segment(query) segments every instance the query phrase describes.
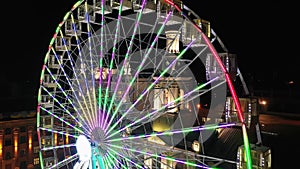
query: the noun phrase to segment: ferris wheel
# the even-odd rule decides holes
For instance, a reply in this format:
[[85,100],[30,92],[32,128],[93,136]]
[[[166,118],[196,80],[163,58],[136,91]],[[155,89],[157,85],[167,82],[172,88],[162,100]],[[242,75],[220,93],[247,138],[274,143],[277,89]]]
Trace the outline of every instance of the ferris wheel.
[[[168,169],[183,168],[189,169],[196,168],[210,168],[219,167],[226,163],[237,165],[237,162],[226,157],[215,155],[210,149],[209,143],[219,130],[236,126],[241,126],[243,130],[242,143],[245,147],[247,166],[251,166],[247,133],[243,115],[228,70],[212,44],[211,31],[209,22],[193,16],[193,12],[179,1],[135,0],[80,0],[67,12],[62,21],[58,26],[50,42],[41,73],[39,92],[38,96],[37,123],[38,136],[40,147],[40,168],[132,168],[136,169],[141,168],[153,169],[158,168]],[[224,120],[224,110],[228,89],[233,98],[237,112],[237,121]]]

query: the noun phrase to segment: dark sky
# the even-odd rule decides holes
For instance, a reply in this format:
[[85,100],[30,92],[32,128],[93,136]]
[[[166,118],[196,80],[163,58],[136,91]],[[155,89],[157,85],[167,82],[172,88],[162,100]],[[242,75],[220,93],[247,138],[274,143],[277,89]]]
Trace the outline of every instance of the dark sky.
[[[269,85],[281,84],[284,85],[290,80],[294,80],[295,84],[300,83],[300,79],[299,53],[299,19],[297,15],[299,12],[298,6],[296,2],[264,0],[266,1],[229,1],[209,0],[205,1],[199,0],[184,0],[185,4],[194,11],[202,18],[210,21],[212,27],[222,40],[231,53],[237,54],[239,67],[245,77],[252,77],[261,82],[267,81]],[[1,70],[1,87],[9,87],[1,95],[1,99],[11,94],[11,90],[16,95],[35,95],[38,84],[42,63],[47,50],[47,47],[56,28],[66,12],[71,9],[76,0],[56,0],[46,1],[28,0],[26,1],[6,1],[2,3],[2,8],[7,8],[8,11],[1,10],[2,20],[1,28],[2,32],[2,61],[0,62]],[[22,88],[15,87],[22,86]]]

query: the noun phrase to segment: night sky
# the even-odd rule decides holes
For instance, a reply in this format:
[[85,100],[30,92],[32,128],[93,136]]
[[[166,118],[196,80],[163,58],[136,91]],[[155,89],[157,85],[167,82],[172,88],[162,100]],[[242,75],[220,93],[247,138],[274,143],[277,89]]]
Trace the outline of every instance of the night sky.
[[[184,0],[183,2],[194,11],[202,18],[210,21],[212,27],[222,40],[230,52],[237,54],[239,67],[247,83],[253,83],[266,89],[277,87],[286,87],[289,81],[294,81],[293,85],[298,86],[300,82],[299,50],[299,25],[297,15],[299,11],[295,2],[279,1],[273,1],[269,0],[263,1],[224,1],[210,0],[206,1],[198,0]],[[1,84],[2,92],[0,96],[1,100],[13,100],[12,98],[25,97],[34,100],[23,108],[31,107],[35,102],[39,80],[40,73],[44,57],[46,53],[49,42],[57,26],[67,11],[71,9],[76,0],[62,0],[40,1],[29,0],[25,1],[6,1],[2,3],[2,8],[7,8],[8,12],[1,9],[2,21],[1,27],[2,33],[2,53],[0,65]]]

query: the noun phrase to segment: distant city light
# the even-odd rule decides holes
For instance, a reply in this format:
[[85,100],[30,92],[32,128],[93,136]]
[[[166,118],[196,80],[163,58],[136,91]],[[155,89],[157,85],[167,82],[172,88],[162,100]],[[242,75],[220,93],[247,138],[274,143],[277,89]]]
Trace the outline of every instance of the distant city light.
[[262,101],[261,102],[262,105],[266,105],[268,103],[264,100]]

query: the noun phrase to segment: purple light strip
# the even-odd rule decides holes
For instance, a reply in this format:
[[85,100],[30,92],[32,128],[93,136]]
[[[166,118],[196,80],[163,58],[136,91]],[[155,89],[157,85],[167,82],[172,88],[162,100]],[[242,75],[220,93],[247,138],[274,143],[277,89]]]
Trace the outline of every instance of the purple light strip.
[[[118,111],[121,106],[123,101],[128,94],[132,85],[132,84],[138,76],[142,69],[141,69],[146,61],[150,53],[153,48],[159,37],[161,32],[165,26],[165,25],[169,19],[170,15],[171,17],[171,12],[169,12],[163,24],[160,29],[159,33],[157,34],[155,38],[143,59],[140,65],[139,66],[138,70],[136,71],[134,76],[131,80],[130,84],[127,88],[122,97],[117,107],[114,112],[113,116],[110,120],[105,130],[106,133],[108,127],[109,127],[113,120],[115,116],[117,111]],[[110,128],[112,129],[115,127]],[[125,114],[124,116],[126,116]]]
[[[76,24],[75,24],[73,15],[71,15],[72,21],[72,27],[75,34],[76,42],[76,44],[78,51],[80,63],[83,63],[82,56],[81,48],[80,45],[80,41],[78,37],[77,32]],[[78,80],[77,75],[78,74],[74,73],[76,77],[76,82],[77,82],[80,93],[84,96],[82,88]],[[77,100],[79,100],[78,97],[71,84],[69,84],[70,86],[73,90],[72,90],[74,95],[76,96]],[[90,113],[89,109],[87,109],[88,113],[84,112],[83,112],[86,116],[86,114],[90,115],[85,117],[90,117],[90,121],[92,121],[91,117],[90,116],[91,113]],[[87,85],[87,83],[85,71],[83,71],[83,74],[86,87]],[[81,109],[81,111],[84,111],[84,109],[80,101],[78,101],[78,103]],[[93,128],[92,123],[93,122],[89,122],[90,130]],[[88,107],[86,103],[85,97],[83,97],[84,103],[86,107]],[[72,63],[72,60],[71,61]]]
[[70,136],[74,138],[78,138],[78,136],[70,134],[65,132],[53,130],[48,128],[40,127],[38,128],[41,130],[46,131],[59,134],[67,136]]
[[42,151],[46,151],[56,149],[60,149],[65,148],[74,147],[77,145],[75,144],[70,144],[66,145],[56,146],[49,147],[41,148]]
[[[132,37],[131,38],[129,46],[126,53],[125,58],[123,62],[123,64],[120,71],[117,82],[115,88],[115,92],[117,88],[118,89],[122,76],[124,69],[124,68],[126,65],[128,59],[129,53],[130,52],[133,45],[133,43],[136,33],[137,29],[139,25],[140,17],[141,19],[142,12],[145,6],[146,2],[146,0],[143,0],[142,6],[142,10],[141,10],[135,23],[135,24]],[[104,124],[104,128],[107,129],[109,125],[108,124]],[[112,102],[114,101],[115,93],[113,95]]]
[[141,151],[128,148],[115,145],[109,144],[108,144],[110,147],[114,147],[119,149],[126,150],[133,152],[134,152],[146,155],[153,157],[166,159],[167,160],[173,161],[183,164],[194,166],[207,169],[209,169],[211,168],[203,165],[201,165],[192,163],[181,160],[175,159],[176,158],[171,158],[169,157],[156,154],[151,153],[149,152],[145,152]]
[[102,82],[103,72],[103,45],[104,47],[103,43],[104,21],[104,0],[102,0],[101,3],[102,8],[101,20],[101,25],[100,42],[100,59],[99,64],[100,72],[99,85],[98,108],[98,114],[99,112],[98,119],[99,117],[98,122],[99,122],[98,126],[102,127],[103,125],[104,116],[105,112],[103,112],[102,107],[102,86],[103,80]]
[[[103,112],[106,112],[107,97],[109,88],[111,84],[112,69],[115,57],[116,50],[116,46],[118,38],[119,30],[120,28],[121,14],[123,2],[123,0],[121,0],[119,10],[117,23],[116,28],[116,32],[114,38],[114,44],[112,52],[112,55],[110,63],[108,79],[108,82],[106,90],[105,99],[104,105]],[[104,124],[106,124],[110,113],[111,105],[113,102],[113,100],[112,100],[108,109],[106,117],[104,121]],[[115,95],[117,88],[114,89],[114,94],[112,95]],[[101,126],[105,128],[107,127],[103,126]]]
[[129,159],[118,152],[109,147],[110,146],[112,145],[109,145],[105,147],[107,148],[111,151],[113,152],[127,161],[129,161],[131,163],[135,165],[135,167],[138,167],[144,169],[142,166]]
[[126,126],[112,134],[107,137],[107,139],[123,131],[127,128],[132,126],[138,123],[152,115],[160,111],[165,109],[167,107],[173,104],[178,100],[179,100],[183,99],[187,97],[201,88],[209,84],[218,79],[219,79],[219,77],[215,77],[215,78],[199,86],[193,90],[180,97],[173,101],[161,107],[160,109],[156,110],[155,110],[149,114],[147,115],[149,116],[144,116],[130,124]]
[[[88,12],[87,0],[85,3],[85,14],[87,22],[88,38],[88,45],[90,60],[91,68],[90,72],[93,72],[94,70],[93,58],[92,51],[91,33],[90,26],[90,18]],[[91,105],[90,106],[93,118],[94,126],[95,128],[97,125],[97,117],[96,119],[97,113],[96,97],[95,86],[95,82],[94,73],[91,73],[92,85],[92,92],[94,108],[94,112]],[[90,105],[91,103],[92,105],[92,101],[90,101]]]
[[[72,106],[76,112],[76,113],[81,119],[83,123],[87,126],[88,126],[88,125],[84,119],[78,111],[76,107],[73,103],[72,101],[66,93],[58,82],[56,78],[55,79],[52,73],[49,68],[45,65],[45,67],[47,71],[58,86],[59,88],[67,99],[68,101]],[[73,119],[78,123],[83,126],[81,127],[87,131],[90,131],[84,127],[74,116],[70,114]],[[52,98],[56,100],[52,95],[53,94],[50,94]],[[65,109],[64,106],[60,105],[64,108],[62,109]],[[77,102],[79,102],[78,100],[77,98]],[[69,113],[68,109],[67,112]],[[48,94],[48,91],[47,92]]]
[[[61,118],[56,115],[48,110],[42,107],[40,107],[41,109],[45,111],[49,114],[56,118],[62,122],[70,126],[81,133],[84,134],[84,132],[75,126]],[[52,131],[54,131],[53,129]]]
[[179,130],[172,130],[161,132],[157,132],[149,134],[142,135],[136,136],[132,136],[120,138],[109,140],[108,142],[120,141],[127,140],[131,140],[140,138],[144,138],[156,136],[162,136],[176,134],[192,132],[197,131],[209,130],[219,128],[223,128],[237,125],[234,123],[228,123],[230,124],[218,125],[204,125],[199,127],[183,128]]
[[[69,116],[73,118],[71,119],[73,119],[79,124],[81,124],[76,117],[73,116],[68,109],[65,108],[53,95],[43,86],[41,86],[42,89],[46,92],[47,92],[50,97],[52,97],[55,102],[59,104],[62,109],[69,115],[71,115]],[[87,129],[83,127],[83,129],[85,129],[88,133],[88,130]]]
[[[144,91],[142,93],[134,103],[130,106],[126,112],[122,114],[121,118],[118,119],[118,120],[110,129],[106,134],[107,134],[113,130],[117,124],[119,124],[125,117],[131,110],[152,88],[164,75],[180,58],[190,47],[194,42],[196,40],[194,40],[188,44],[188,45],[169,65],[160,75],[155,81],[151,83],[149,87]],[[116,134],[116,131],[115,133],[108,136],[108,138]],[[148,117],[149,115],[148,116],[144,116],[144,117]],[[167,20],[166,18],[165,22]],[[135,121],[134,123],[136,123]],[[119,131],[121,131],[120,129]]]

